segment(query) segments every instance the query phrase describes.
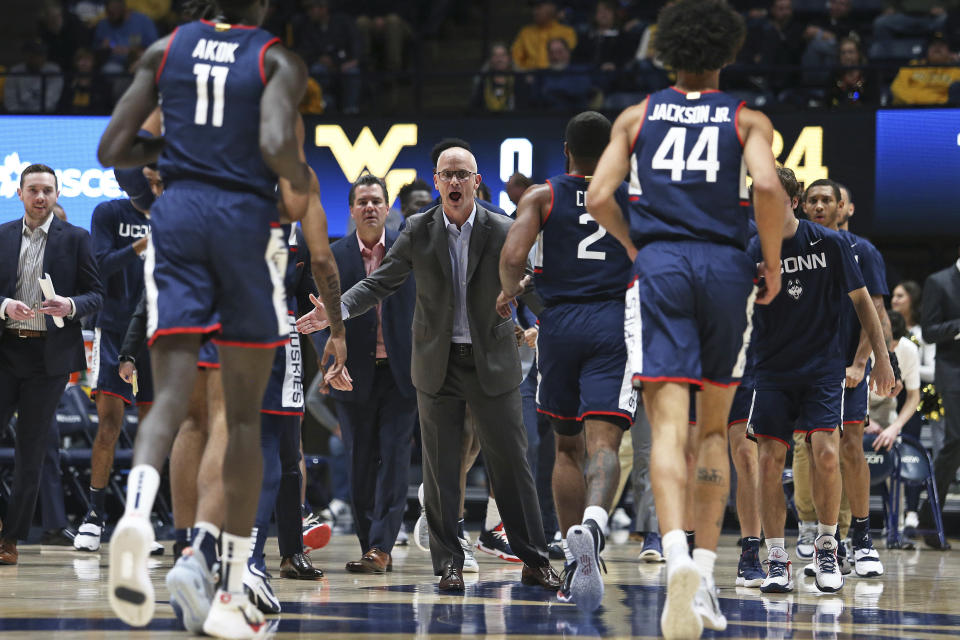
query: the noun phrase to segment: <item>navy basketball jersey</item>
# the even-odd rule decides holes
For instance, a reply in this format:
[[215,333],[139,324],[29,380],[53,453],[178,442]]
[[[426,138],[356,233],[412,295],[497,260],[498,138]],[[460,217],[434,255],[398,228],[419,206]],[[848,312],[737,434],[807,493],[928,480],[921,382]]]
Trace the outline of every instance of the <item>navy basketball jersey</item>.
[[[862,276],[864,284],[871,296],[879,295],[884,296],[889,295],[886,274],[885,264],[881,255],[874,245],[867,240],[848,231],[840,230],[839,232],[849,245],[854,255]],[[861,330],[861,323],[852,302],[848,301],[844,309],[841,332],[842,347],[846,358],[846,364],[852,364],[858,348]]]
[[195,21],[180,26],[173,32],[156,75],[156,80],[162,110],[165,145],[158,162],[158,168],[167,186],[179,179],[195,180],[237,190],[252,191],[273,198],[277,177],[264,162],[259,145],[260,100],[265,84],[264,57],[268,48],[279,42],[278,38],[257,27],[220,24],[204,21]]
[[636,244],[641,245],[658,240],[697,240],[746,248],[748,233],[749,205],[742,143],[737,127],[738,114],[743,102],[720,91],[684,92],[672,87],[649,95],[644,118],[631,150],[629,187],[631,236]]
[[[535,259],[535,288],[546,304],[614,299],[622,300],[630,279],[631,262],[622,244],[602,228],[589,213],[586,200],[589,178],[570,174],[562,174],[546,180],[551,189],[550,212],[542,224]],[[624,212],[627,206],[627,184],[622,184],[614,194]]]
[[[769,383],[804,383],[843,378],[845,365],[841,350],[840,328],[843,309],[849,302],[848,293],[864,285],[852,251],[843,236],[827,228],[801,219],[795,235],[783,241],[781,251],[781,293],[768,305],[754,307],[754,329],[751,343],[755,381],[758,388]],[[758,236],[751,241],[747,253],[758,262],[763,258]]]

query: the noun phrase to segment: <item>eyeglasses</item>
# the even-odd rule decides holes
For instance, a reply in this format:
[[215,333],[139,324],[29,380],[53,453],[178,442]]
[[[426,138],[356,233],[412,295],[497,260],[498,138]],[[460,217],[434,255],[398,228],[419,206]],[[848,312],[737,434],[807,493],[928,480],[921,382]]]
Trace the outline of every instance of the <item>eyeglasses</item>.
[[436,174],[442,182],[450,182],[455,178],[459,181],[465,181],[473,175],[477,175],[476,172],[465,170],[445,170],[435,172]]

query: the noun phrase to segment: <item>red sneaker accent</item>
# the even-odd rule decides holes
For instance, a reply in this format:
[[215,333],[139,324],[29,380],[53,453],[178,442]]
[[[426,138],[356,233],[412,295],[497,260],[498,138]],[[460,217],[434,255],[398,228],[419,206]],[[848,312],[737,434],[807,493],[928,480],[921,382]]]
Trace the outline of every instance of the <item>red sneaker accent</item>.
[[308,553],[313,550],[320,549],[326,546],[329,542],[332,536],[332,530],[328,523],[322,523],[309,527],[303,534],[304,553]]

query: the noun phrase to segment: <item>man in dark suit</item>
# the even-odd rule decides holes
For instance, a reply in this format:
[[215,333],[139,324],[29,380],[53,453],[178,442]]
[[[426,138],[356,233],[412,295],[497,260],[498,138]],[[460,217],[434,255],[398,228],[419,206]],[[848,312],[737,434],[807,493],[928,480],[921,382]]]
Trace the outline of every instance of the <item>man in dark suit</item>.
[[[414,313],[416,286],[413,278],[408,278],[393,295],[364,313],[353,314],[345,323],[348,357],[346,366],[352,379],[353,390],[331,390],[348,456],[354,519],[363,557],[345,564],[347,571],[357,573],[382,573],[392,569],[391,552],[397,537],[405,510],[412,437],[416,411],[416,394],[410,378],[411,326]],[[385,181],[366,172],[352,185],[349,194],[350,211],[356,230],[331,246],[340,274],[342,288],[349,288],[377,269],[399,236],[398,232],[385,229],[389,203]],[[325,330],[315,344],[322,346],[327,339]]]
[[[52,212],[58,196],[58,184],[53,169],[35,163],[22,171],[18,193],[26,212],[22,219],[0,225],[0,318],[4,325],[0,340],[0,415],[5,415],[15,408],[18,412],[14,484],[0,538],[0,564],[17,564],[17,540],[27,537],[36,505],[41,469],[54,413],[70,373],[87,367],[79,318],[99,310],[104,292],[92,253],[89,234],[84,230],[57,219]],[[39,280],[47,273],[57,293],[51,297],[42,294]]]
[[473,154],[457,146],[441,153],[433,180],[441,196],[441,205],[407,219],[407,224],[379,268],[344,294],[342,308],[349,318],[364,313],[401,288],[412,271],[416,278],[416,302],[413,323],[412,381],[417,391],[423,447],[425,505],[430,532],[430,551],[441,591],[463,591],[462,571],[464,555],[458,536],[460,455],[465,408],[468,404],[474,417],[488,475],[514,553],[524,562],[521,582],[556,589],[560,581],[549,564],[535,486],[525,456],[527,441],[521,413],[521,368],[514,328],[506,299],[502,297],[498,269],[500,251],[512,220],[477,206],[474,195],[481,180]]
[[[942,399],[944,422],[944,444],[934,463],[935,484],[942,508],[951,482],[955,479],[960,462],[960,260],[950,266],[929,276],[923,288],[921,319],[923,338],[928,344],[936,344],[935,385]],[[929,501],[921,512],[920,525],[924,530],[934,528],[932,509]],[[925,535],[924,540],[930,547],[948,549],[950,545],[941,546],[937,535]]]

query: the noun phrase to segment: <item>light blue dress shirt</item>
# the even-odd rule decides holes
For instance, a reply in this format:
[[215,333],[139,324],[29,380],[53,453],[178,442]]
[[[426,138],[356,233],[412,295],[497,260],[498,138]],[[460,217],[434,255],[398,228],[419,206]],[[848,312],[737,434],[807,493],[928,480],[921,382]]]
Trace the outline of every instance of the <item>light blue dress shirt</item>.
[[452,343],[472,344],[472,340],[468,318],[466,305],[468,258],[470,240],[476,217],[477,209],[475,203],[472,212],[460,229],[442,212],[447,231],[448,246],[451,262],[451,272],[453,284],[454,304]]

